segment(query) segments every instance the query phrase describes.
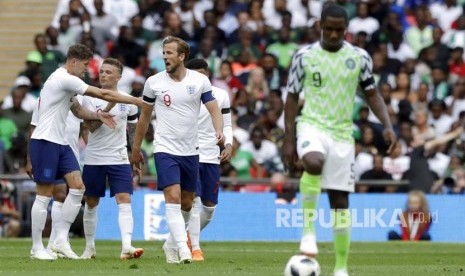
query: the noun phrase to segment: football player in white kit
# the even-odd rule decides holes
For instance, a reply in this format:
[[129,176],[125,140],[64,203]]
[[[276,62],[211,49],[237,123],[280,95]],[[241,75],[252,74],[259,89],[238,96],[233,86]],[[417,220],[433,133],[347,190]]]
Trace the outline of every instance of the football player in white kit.
[[78,162],[66,140],[65,132],[66,124],[66,119],[70,109],[76,114],[83,113],[81,118],[89,120],[102,119],[114,124],[111,114],[101,112],[93,113],[88,111],[75,102],[75,94],[85,95],[104,99],[108,101],[142,105],[139,99],[122,95],[116,92],[87,85],[82,79],[93,55],[92,51],[85,46],[77,43],[69,48],[65,65],[52,73],[45,83],[40,93],[37,125],[31,136],[29,147],[29,152],[34,180],[37,184],[37,195],[31,210],[33,245],[31,254],[32,258],[44,260],[53,260],[54,258],[44,249],[41,238],[47,215],[47,208],[51,199],[54,181],[63,177],[69,187],[69,192],[63,204],[61,221],[57,226],[57,236],[52,250],[63,255],[67,258],[80,259],[72,250],[68,242],[68,233],[71,225],[74,221],[81,207],[81,201],[85,190]]
[[222,117],[216,101],[211,92],[211,83],[205,75],[185,68],[184,62],[189,56],[189,45],[180,38],[169,36],[163,42],[163,54],[166,70],[148,78],[144,86],[142,111],[136,129],[136,134],[131,159],[135,166],[140,167],[143,160],[140,150],[142,140],[148,128],[154,106],[157,120],[154,138],[154,156],[157,173],[157,187],[164,192],[166,211],[166,219],[170,232],[170,236],[163,246],[167,263],[192,263],[192,256],[187,244],[186,224],[189,220],[190,212],[193,202],[199,170],[198,120],[201,103],[204,103],[211,116],[215,131],[215,136],[219,144],[224,142]]
[[[97,209],[100,198],[105,196],[107,178],[110,188],[110,197],[115,196],[118,206],[118,220],[122,241],[121,259],[139,258],[145,251],[141,248],[134,248],[131,244],[133,228],[133,217],[131,205],[131,196],[133,192],[132,171],[127,152],[126,132],[128,128],[129,142],[133,142],[138,110],[137,106],[125,104],[113,104],[106,101],[85,96],[83,102],[83,107],[96,112],[100,109],[107,109],[117,123],[115,129],[103,125],[97,121],[88,122],[90,132],[86,149],[83,172],[83,180],[86,187],[85,195],[84,228],[86,239],[86,247],[80,259],[90,259],[96,257],[95,240],[95,234],[97,223]],[[108,58],[103,61],[99,75],[101,87],[110,90],[117,91],[117,86],[122,74],[123,66],[117,59]]]
[[[66,197],[67,191],[65,179],[61,178],[53,182],[54,185],[52,194],[53,200],[51,211],[52,226],[50,236],[47,247],[47,252],[55,258],[57,254],[52,251],[52,246],[56,237],[56,231],[58,223],[61,219],[63,203]],[[77,160],[80,161],[78,145],[79,141],[80,125],[82,120],[76,117],[70,109],[66,122],[66,131],[65,129],[66,140],[69,144]],[[30,134],[31,136],[37,124],[38,106],[33,111],[30,130]],[[27,159],[26,170],[29,176],[32,178],[32,166],[30,160],[29,153]],[[76,101],[80,104],[82,104],[82,96],[77,94]]]
[[[193,207],[188,225],[188,232],[193,261],[204,261],[203,253],[200,247],[200,232],[210,223],[213,218],[216,206],[218,202],[218,194],[220,182],[220,162],[228,161],[231,157],[233,136],[231,118],[229,94],[224,90],[212,85],[212,93],[218,103],[218,107],[222,114],[224,123],[223,130],[225,137],[225,145],[221,152],[217,142],[211,118],[207,110],[203,104],[200,110],[198,132],[200,154],[199,159],[200,163],[199,178],[196,189]],[[209,77],[208,63],[202,59],[192,59],[187,63],[186,68],[194,70]]]

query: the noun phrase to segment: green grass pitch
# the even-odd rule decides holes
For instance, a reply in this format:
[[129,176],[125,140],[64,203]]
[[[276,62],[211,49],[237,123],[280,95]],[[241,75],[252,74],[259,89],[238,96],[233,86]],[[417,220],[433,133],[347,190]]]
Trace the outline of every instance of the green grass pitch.
[[[134,242],[135,246],[145,247],[145,255],[139,260],[119,261],[120,243],[116,241],[97,241],[97,260],[59,260],[52,262],[37,261],[28,259],[31,242],[28,238],[15,240],[0,240],[0,275],[39,275],[43,276],[54,275],[282,275],[284,267],[288,259],[297,252],[298,243],[268,242],[204,242],[203,247],[206,261],[202,263],[195,263],[188,265],[169,265],[165,263],[164,255],[161,249],[162,242]],[[352,243],[349,270],[350,275],[406,275],[410,276],[419,275],[465,275],[465,244],[417,243],[407,243],[396,242],[392,243]],[[332,243],[319,243],[320,252],[318,260],[322,268],[322,275],[331,275],[334,260],[334,256]],[[84,240],[74,238],[71,242],[73,247],[78,254],[82,253],[84,246]]]

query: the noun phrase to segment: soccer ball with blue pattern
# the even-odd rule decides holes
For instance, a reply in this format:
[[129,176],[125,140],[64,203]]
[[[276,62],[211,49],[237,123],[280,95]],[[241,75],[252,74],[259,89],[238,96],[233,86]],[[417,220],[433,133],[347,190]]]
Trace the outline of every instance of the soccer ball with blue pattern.
[[308,257],[304,255],[296,255],[291,257],[286,266],[284,272],[284,276],[320,276],[321,272],[320,266],[316,259]]

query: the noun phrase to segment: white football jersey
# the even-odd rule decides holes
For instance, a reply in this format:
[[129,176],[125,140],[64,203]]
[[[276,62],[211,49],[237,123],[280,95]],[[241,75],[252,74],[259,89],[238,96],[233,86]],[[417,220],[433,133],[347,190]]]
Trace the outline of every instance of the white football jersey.
[[[220,149],[217,143],[217,139],[215,133],[215,131],[211,117],[207,109],[203,103],[201,106],[199,117],[199,127],[198,131],[200,152],[199,159],[201,163],[205,163],[220,164]],[[220,110],[223,115],[223,121],[224,123],[223,132],[225,136],[225,144],[232,144],[233,137],[232,130],[229,94],[224,90],[218,87],[212,86],[212,93],[217,101]]]
[[171,79],[165,70],[147,79],[144,87],[143,98],[144,102],[155,105],[155,111],[157,123],[154,138],[154,153],[163,152],[180,156],[190,156],[199,154],[198,145],[198,120],[201,103],[202,94],[211,92],[211,84],[206,76],[198,72],[186,69],[187,71],[185,78],[181,81],[177,82]]
[[[134,105],[117,103],[110,111],[116,123],[115,129],[112,129],[103,124],[92,133],[89,134],[84,163],[86,165],[108,165],[129,164],[129,162],[126,145],[127,146],[126,132],[127,122],[136,124],[138,108]],[[85,96],[83,102],[83,106],[88,109],[95,112],[105,109],[108,103],[107,101],[91,97]]]
[[89,86],[82,80],[76,76],[69,74],[65,68],[58,68],[55,72],[51,74],[45,83],[40,93],[37,118],[37,125],[31,137],[33,139],[41,139],[66,146],[68,143],[65,136],[66,122],[72,102],[73,97],[78,94],[83,95]]
[[[79,148],[78,147],[79,142],[80,124],[82,120],[78,118],[73,114],[71,110],[70,110],[66,119],[65,137],[73,152],[75,156],[78,161],[80,160]],[[36,107],[33,111],[31,121],[31,125],[37,126],[38,118],[38,106],[39,100],[37,99],[36,103]],[[82,106],[83,96],[77,94],[76,99]]]

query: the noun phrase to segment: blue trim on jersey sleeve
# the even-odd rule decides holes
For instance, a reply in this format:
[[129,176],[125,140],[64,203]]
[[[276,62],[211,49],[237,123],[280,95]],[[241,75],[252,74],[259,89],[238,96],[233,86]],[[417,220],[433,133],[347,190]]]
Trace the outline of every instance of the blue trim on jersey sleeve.
[[209,102],[210,101],[215,100],[214,96],[213,95],[211,90],[203,93],[202,92],[201,99],[203,104],[205,104]]
[[151,98],[144,95],[143,97],[143,101],[149,104],[154,104],[155,102],[155,98]]

